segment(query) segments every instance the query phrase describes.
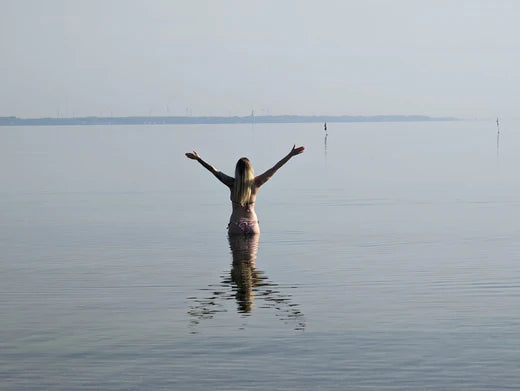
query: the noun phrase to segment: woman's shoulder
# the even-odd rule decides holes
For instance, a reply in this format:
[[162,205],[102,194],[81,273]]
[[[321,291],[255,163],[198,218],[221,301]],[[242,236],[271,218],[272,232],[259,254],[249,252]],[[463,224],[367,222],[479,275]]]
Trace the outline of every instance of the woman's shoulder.
[[219,171],[215,174],[219,180],[230,188],[233,187],[235,179],[234,178],[227,175],[220,171]]

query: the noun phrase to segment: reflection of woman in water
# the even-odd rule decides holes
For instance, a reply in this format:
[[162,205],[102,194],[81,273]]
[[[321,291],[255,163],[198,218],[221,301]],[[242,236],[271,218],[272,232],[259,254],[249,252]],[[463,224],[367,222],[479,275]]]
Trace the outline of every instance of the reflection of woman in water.
[[188,312],[192,317],[191,322],[192,326],[198,325],[203,319],[213,319],[217,313],[226,312],[225,302],[229,300],[235,300],[237,305],[237,311],[244,316],[249,316],[254,308],[274,310],[278,318],[285,322],[294,322],[294,329],[299,330],[305,329],[305,321],[304,316],[299,309],[299,305],[292,302],[290,294],[281,292],[278,285],[269,281],[263,271],[256,269],[256,259],[260,235],[228,235],[229,243],[232,255],[232,262],[231,271],[226,272],[221,283],[212,285],[205,289],[200,290],[204,292],[210,291],[212,295],[204,297],[189,297],[192,303]]
[[254,294],[253,289],[260,284],[262,277],[262,273],[257,270],[255,265],[256,255],[258,249],[259,235],[229,235],[229,242],[233,260],[231,272],[231,282],[235,285],[236,293],[235,297],[238,305],[238,311],[242,313],[247,313],[251,312],[254,301]]
[[228,176],[206,162],[195,151],[184,154],[189,158],[198,161],[201,165],[207,169],[218,179],[230,189],[230,196],[232,204],[232,212],[228,227],[228,232],[230,235],[239,234],[256,234],[260,233],[257,216],[254,210],[254,206],[258,189],[273,176],[275,172],[291,159],[290,158],[303,152],[305,148],[302,146],[298,148],[294,145],[291,151],[273,167],[262,174],[255,177],[253,167],[248,159],[244,157],[238,160],[235,170],[235,178]]

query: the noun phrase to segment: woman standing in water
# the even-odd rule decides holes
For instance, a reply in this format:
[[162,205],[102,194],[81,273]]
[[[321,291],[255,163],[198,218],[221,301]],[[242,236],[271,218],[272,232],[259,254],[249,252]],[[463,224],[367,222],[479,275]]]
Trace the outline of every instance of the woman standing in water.
[[305,147],[297,147],[294,145],[291,151],[282,159],[270,169],[260,175],[255,177],[253,167],[248,159],[244,157],[238,160],[235,171],[235,178],[228,176],[206,162],[195,151],[184,154],[189,158],[198,161],[201,165],[207,169],[218,179],[230,189],[230,197],[232,204],[232,212],[228,226],[228,232],[230,235],[243,234],[247,235],[260,233],[257,216],[254,210],[254,206],[258,189],[273,176],[275,172],[291,159],[290,158],[303,152]]

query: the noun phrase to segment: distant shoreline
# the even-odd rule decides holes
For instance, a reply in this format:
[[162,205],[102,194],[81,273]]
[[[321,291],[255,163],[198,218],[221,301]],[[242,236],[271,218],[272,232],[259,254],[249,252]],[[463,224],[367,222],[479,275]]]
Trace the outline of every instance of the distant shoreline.
[[117,117],[98,117],[94,116],[86,117],[56,118],[34,118],[0,117],[0,126],[37,126],[92,125],[150,125],[173,124],[218,124],[271,123],[321,123],[328,122],[332,123],[337,122],[414,122],[437,121],[459,121],[460,119],[453,117],[432,117],[421,115],[389,115],[367,116],[332,116],[322,115],[314,116],[292,115],[266,116],[254,116],[201,116],[197,117],[189,116],[139,116]]

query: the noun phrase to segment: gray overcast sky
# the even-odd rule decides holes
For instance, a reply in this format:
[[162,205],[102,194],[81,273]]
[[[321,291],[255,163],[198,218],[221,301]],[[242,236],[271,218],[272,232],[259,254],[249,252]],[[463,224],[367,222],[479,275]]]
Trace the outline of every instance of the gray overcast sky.
[[287,1],[281,0],[180,1],[90,0],[0,0],[0,116],[11,115],[22,117],[103,115],[248,115],[253,108],[256,114],[345,114],[356,115],[401,114],[452,115],[466,118],[516,115],[520,85],[520,1],[396,0]]

